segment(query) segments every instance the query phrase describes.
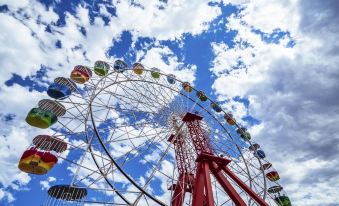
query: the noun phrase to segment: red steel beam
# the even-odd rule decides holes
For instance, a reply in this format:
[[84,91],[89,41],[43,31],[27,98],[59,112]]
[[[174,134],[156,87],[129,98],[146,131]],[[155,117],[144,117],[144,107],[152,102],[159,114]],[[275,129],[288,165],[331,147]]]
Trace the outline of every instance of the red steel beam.
[[210,165],[213,174],[219,183],[232,200],[237,206],[246,206],[246,204],[235,189],[233,187],[230,182],[229,182],[221,171],[218,166],[215,162],[212,162]]
[[239,178],[228,168],[226,166],[222,166],[224,167],[221,167],[225,173],[237,183],[244,191],[250,195],[252,199],[253,199],[261,206],[270,206],[259,196],[249,187]]
[[210,175],[209,163],[205,161],[201,164],[203,164],[203,172],[205,187],[205,194],[206,206],[214,206],[213,190],[212,189]]
[[171,204],[173,206],[182,206],[184,200],[187,187],[187,183],[188,177],[185,176],[188,176],[184,173],[185,174],[180,174],[178,181],[174,189],[174,193],[172,197]]
[[203,172],[204,172],[203,166],[201,162],[199,162],[197,166],[197,167],[194,184],[193,191],[192,206],[196,206],[203,205],[204,201],[204,192],[205,184]]

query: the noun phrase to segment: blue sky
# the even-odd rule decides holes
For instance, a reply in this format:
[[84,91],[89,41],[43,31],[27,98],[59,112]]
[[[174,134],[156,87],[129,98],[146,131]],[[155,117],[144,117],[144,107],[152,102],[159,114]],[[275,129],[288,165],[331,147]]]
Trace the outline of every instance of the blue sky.
[[55,77],[68,75],[72,67],[78,64],[91,65],[98,59],[112,61],[117,58],[123,58],[129,65],[139,61],[150,67],[155,66],[167,73],[174,73],[182,79],[192,82],[196,88],[204,90],[210,97],[219,101],[222,107],[233,112],[236,118],[249,128],[255,141],[261,144],[268,156],[282,176],[282,184],[295,205],[339,205],[337,193],[339,186],[338,176],[339,161],[336,157],[339,151],[338,123],[339,123],[338,91],[339,87],[338,22],[339,17],[336,11],[339,6],[335,0],[324,1],[289,0],[285,2],[277,0],[266,1],[236,0],[232,1],[222,0],[208,1],[204,0],[188,1],[181,0],[171,1],[108,1],[24,0],[20,1],[0,0],[0,73],[0,165],[0,205],[36,205],[35,200],[31,196],[44,197],[46,190],[42,185],[53,185],[55,181],[62,182],[65,166],[61,164],[54,168],[48,176],[29,176],[17,170],[17,161],[34,136],[39,133],[24,123],[25,114],[36,102],[46,96],[45,91]]

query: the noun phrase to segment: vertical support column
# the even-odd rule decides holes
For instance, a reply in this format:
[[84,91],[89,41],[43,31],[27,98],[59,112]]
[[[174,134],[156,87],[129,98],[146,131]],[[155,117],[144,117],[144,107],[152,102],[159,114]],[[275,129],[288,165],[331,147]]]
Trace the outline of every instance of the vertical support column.
[[211,182],[210,175],[209,163],[205,161],[201,164],[203,164],[203,172],[205,184],[205,197],[206,205],[209,206],[214,206],[214,202],[213,193]]
[[180,174],[178,181],[174,189],[174,192],[172,197],[171,204],[173,206],[182,206],[184,201],[185,195],[187,189],[187,185],[188,179],[187,174],[183,173],[184,174]]
[[179,176],[177,182],[177,184],[171,186],[171,188],[175,190],[174,191],[171,198],[171,205],[174,206],[182,206],[184,201],[186,192],[191,192],[192,190],[192,175],[194,167],[191,166],[192,163],[190,162],[189,153],[186,151],[184,138],[182,134],[175,118],[173,118],[173,124],[176,131],[176,135],[172,134],[167,141],[173,143],[175,151],[175,156],[177,164]]
[[214,201],[212,188],[211,184],[210,173],[209,164],[206,162],[199,162],[197,168],[197,170],[194,184],[193,195],[192,206],[214,206]]
[[192,206],[199,205],[203,205],[204,197],[204,180],[202,164],[199,162],[197,166],[197,168],[195,178],[193,191]]

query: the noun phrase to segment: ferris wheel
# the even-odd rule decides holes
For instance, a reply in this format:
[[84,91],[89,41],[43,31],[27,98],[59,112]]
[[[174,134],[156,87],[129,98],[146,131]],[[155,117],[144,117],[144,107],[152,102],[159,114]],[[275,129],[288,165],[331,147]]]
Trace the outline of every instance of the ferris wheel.
[[217,102],[211,99],[202,91],[195,88],[188,82],[180,80],[171,74],[166,74],[155,68],[149,68],[139,63],[134,63],[130,69],[123,60],[116,60],[113,64],[102,61],[96,61],[94,67],[77,66],[71,71],[70,78],[57,77],[46,92],[50,98],[40,100],[35,108],[30,110],[26,118],[27,124],[42,129],[49,128],[50,134],[41,129],[41,135],[36,136],[19,161],[19,169],[30,174],[41,175],[53,172],[57,166],[65,176],[48,189],[47,198],[41,200],[41,205],[170,205],[175,206],[190,205],[194,206],[253,205],[269,205],[290,206],[291,202],[279,182],[279,174],[267,159],[262,146],[254,142],[246,128],[240,125],[230,112],[221,107]]

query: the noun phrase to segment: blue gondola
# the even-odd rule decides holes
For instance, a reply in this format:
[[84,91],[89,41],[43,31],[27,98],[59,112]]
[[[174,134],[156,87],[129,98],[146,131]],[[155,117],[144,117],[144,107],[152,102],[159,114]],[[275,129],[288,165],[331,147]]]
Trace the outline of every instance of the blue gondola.
[[121,73],[128,69],[128,67],[127,63],[123,62],[125,61],[120,60],[116,60],[114,63],[114,70],[120,73]]
[[172,74],[171,74],[167,76],[167,80],[169,84],[175,84],[175,79],[176,77]]
[[260,159],[262,159],[266,157],[266,156],[263,150],[257,150],[254,154],[254,156]]
[[218,113],[222,111],[221,107],[217,104],[218,103],[213,102],[211,104],[212,109],[217,112],[218,112]]
[[58,99],[63,99],[71,95],[72,92],[76,90],[76,86],[74,82],[70,79],[62,77],[59,77],[54,80],[54,82],[48,88],[47,93],[51,98]]
[[51,98],[58,99],[62,99],[70,95],[71,95],[71,89],[65,85],[63,85],[56,83],[52,83],[48,88],[47,93]]

